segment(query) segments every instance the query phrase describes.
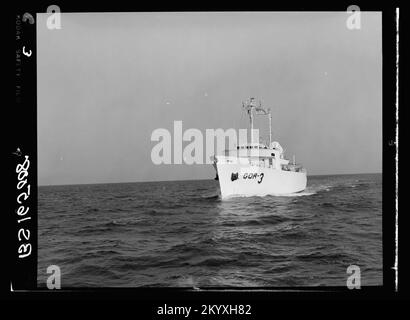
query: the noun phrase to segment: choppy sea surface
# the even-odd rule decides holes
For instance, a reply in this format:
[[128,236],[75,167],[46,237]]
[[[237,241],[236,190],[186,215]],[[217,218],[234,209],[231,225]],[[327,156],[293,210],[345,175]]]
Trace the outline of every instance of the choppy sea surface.
[[363,174],[356,175],[308,176],[308,189],[296,195],[237,198],[222,201],[219,196],[218,182],[213,180],[54,186],[39,187],[38,212],[38,286],[45,286],[48,275],[46,270],[49,265],[58,265],[61,270],[61,287],[181,287],[234,286],[239,287],[346,286],[347,266],[354,264],[361,268],[361,286],[382,285],[382,174]]

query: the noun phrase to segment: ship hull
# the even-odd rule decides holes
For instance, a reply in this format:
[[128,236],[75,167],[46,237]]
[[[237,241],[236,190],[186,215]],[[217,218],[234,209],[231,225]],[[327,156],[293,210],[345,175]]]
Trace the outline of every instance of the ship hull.
[[306,171],[302,172],[286,171],[270,167],[263,167],[255,165],[238,163],[230,163],[218,161],[214,166],[217,172],[220,188],[221,195],[222,199],[239,196],[254,196],[281,195],[294,193],[302,191],[306,188],[307,182],[307,178]]

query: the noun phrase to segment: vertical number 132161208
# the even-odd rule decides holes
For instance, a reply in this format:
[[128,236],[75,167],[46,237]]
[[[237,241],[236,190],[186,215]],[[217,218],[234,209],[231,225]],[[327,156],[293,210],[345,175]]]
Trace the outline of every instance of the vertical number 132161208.
[[[30,165],[29,157],[26,155],[23,163],[16,166],[17,180],[18,180],[17,185],[18,194],[16,199],[18,208],[17,207],[16,211],[18,218],[17,223],[22,225],[26,221],[32,219],[27,214],[30,208],[25,205],[25,200],[26,202],[30,195],[30,185],[27,178],[29,174],[28,170]],[[26,228],[22,227],[18,229],[18,239],[21,244],[18,248],[18,258],[24,258],[30,256],[32,250],[32,246],[30,242],[30,230]]]

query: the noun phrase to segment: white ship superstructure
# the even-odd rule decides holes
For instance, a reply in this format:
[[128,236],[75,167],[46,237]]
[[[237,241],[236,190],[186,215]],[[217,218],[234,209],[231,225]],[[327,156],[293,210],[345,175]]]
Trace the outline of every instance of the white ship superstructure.
[[[272,142],[271,115],[270,109],[263,108],[260,104],[256,105],[253,97],[242,107],[247,111],[250,119],[251,139],[251,143],[239,145],[233,150],[225,150],[225,155],[215,155],[213,164],[216,170],[220,187],[221,197],[226,198],[236,196],[254,196],[277,195],[289,194],[302,191],[306,188],[307,182],[307,176],[306,171],[301,165],[296,163],[294,158],[292,163],[284,157],[284,151],[281,145],[276,141]],[[253,142],[253,121],[254,113],[257,115],[263,115],[268,116],[269,122],[269,143],[267,144]]]

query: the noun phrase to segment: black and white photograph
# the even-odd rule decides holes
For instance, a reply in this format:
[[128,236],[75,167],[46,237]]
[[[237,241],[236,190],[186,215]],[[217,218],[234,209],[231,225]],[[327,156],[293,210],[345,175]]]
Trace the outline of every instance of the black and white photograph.
[[[21,143],[13,146],[14,178],[17,186],[15,206],[19,263],[27,257],[35,262],[34,287],[41,291],[110,289],[171,289],[198,292],[210,290],[343,290],[347,293],[362,289],[397,288],[397,192],[398,134],[398,117],[392,129],[385,128],[386,114],[398,115],[394,63],[389,82],[390,106],[386,110],[386,48],[387,42],[383,12],[362,10],[354,5],[339,11],[153,11],[70,12],[62,6],[52,5],[40,12],[18,15],[22,38],[28,27],[35,36],[34,43],[24,41],[18,51],[22,66],[32,59],[32,70],[35,135],[30,135],[34,150]],[[16,102],[25,102],[24,85],[19,86],[19,74],[16,81]],[[157,314],[177,314],[165,305]],[[387,48],[395,60],[397,47]],[[393,164],[386,174],[386,164]]]
[[347,13],[184,13],[101,13],[61,14],[60,30],[47,29],[47,14],[38,15],[38,177],[39,285],[46,285],[46,266],[57,265],[61,270],[61,285],[73,287],[104,286],[214,287],[219,286],[259,287],[268,286],[342,286],[346,284],[348,266],[360,275],[361,285],[382,285],[382,95],[381,14],[376,12],[362,12],[356,29],[350,27]]

